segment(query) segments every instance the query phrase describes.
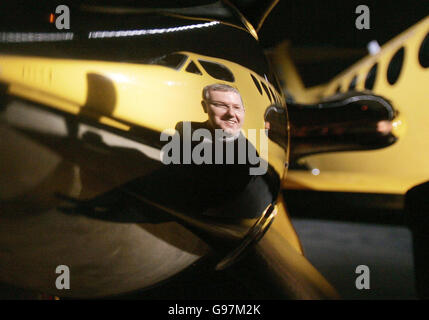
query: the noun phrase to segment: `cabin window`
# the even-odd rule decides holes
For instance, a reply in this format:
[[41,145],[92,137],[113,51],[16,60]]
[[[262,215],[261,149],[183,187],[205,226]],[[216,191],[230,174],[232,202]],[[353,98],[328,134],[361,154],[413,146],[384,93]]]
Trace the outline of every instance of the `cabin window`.
[[192,73],[200,75],[202,75],[202,73],[197,66],[192,60],[186,68],[186,71]]
[[254,83],[260,94],[261,96],[262,94],[262,90],[261,85],[260,85],[258,80],[251,74],[251,77]]
[[357,80],[357,75],[355,75],[352,79],[349,85],[349,89],[348,87],[349,90],[354,90],[356,88]]
[[209,75],[216,79],[221,80],[232,82],[234,82],[234,77],[231,71],[225,66],[220,64],[202,60],[198,60],[201,65],[206,71]]
[[372,90],[374,86],[376,78],[377,73],[378,63],[375,63],[371,68],[368,73],[366,77],[365,84],[365,88],[369,90]]
[[387,78],[388,82],[392,85],[396,83],[400,75],[402,69],[404,57],[404,47],[401,47],[393,56],[389,64],[387,71]]
[[268,88],[274,101],[277,102],[276,96],[274,94],[271,88],[269,86]]
[[271,102],[272,102],[272,98],[269,91],[267,87],[264,83],[265,82],[261,82],[261,84],[270,101]]
[[429,67],[429,31],[423,40],[421,46],[419,50],[419,62],[422,67],[427,68]]
[[152,64],[164,66],[178,70],[182,67],[185,62],[187,58],[187,56],[183,54],[176,53],[172,53],[172,54],[165,55],[161,57],[155,59],[149,62],[149,64]]

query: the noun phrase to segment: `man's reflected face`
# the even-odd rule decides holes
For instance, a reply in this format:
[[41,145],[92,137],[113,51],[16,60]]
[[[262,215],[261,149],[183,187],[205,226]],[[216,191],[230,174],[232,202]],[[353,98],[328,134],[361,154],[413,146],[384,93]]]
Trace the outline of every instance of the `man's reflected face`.
[[209,119],[209,123],[213,129],[222,129],[226,133],[234,136],[238,135],[244,122],[245,111],[239,94],[232,91],[209,90],[209,99],[205,101],[206,109]]

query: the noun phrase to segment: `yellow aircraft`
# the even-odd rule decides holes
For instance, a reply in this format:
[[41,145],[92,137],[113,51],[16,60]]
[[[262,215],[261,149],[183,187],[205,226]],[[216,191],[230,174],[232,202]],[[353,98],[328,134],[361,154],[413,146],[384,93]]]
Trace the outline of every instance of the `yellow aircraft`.
[[281,43],[272,55],[273,61],[280,70],[279,74],[287,85],[286,89],[298,103],[315,103],[322,102],[339,94],[352,91],[367,92],[383,97],[391,103],[395,111],[395,115],[388,127],[378,128],[388,130],[396,137],[397,141],[388,147],[375,150],[324,153],[301,157],[298,161],[301,165],[305,165],[311,170],[290,170],[283,184],[286,189],[305,189],[323,191],[335,191],[361,193],[371,193],[403,195],[412,187],[428,180],[429,168],[426,163],[428,149],[426,138],[428,129],[426,125],[427,109],[425,105],[426,85],[428,80],[427,65],[427,52],[429,17],[417,24],[382,46],[379,52],[364,58],[325,84],[310,88],[305,88],[287,51],[288,47],[287,43]]
[[[291,131],[291,155],[292,163],[287,176],[283,181],[287,201],[297,199],[294,204],[288,202],[290,208],[314,210],[317,217],[328,216],[338,218],[380,222],[407,224],[413,233],[414,255],[417,279],[416,284],[419,295],[425,298],[429,297],[427,276],[428,264],[427,253],[429,249],[428,238],[427,202],[429,175],[427,161],[429,154],[429,135],[427,97],[429,78],[429,16],[416,24],[333,78],[327,83],[306,89],[291,58],[288,43],[284,42],[271,52],[270,56],[284,85],[283,89],[287,95],[291,124],[297,128]],[[299,116],[292,116],[291,111],[294,107],[317,116],[314,110],[318,108],[327,110],[335,104],[335,100],[347,96],[366,100],[357,107],[361,112],[368,112],[371,108],[365,96],[381,101],[386,107],[384,116],[374,116],[372,121],[368,118],[359,125],[353,124],[351,129],[347,121],[358,115],[351,102],[343,112],[332,112],[332,123],[319,125],[304,123]],[[332,144],[327,145],[325,140],[316,139],[328,135]],[[348,131],[354,131],[356,135],[343,138]],[[353,217],[348,213],[352,210],[359,212]],[[354,142],[345,146],[343,141]],[[340,125],[335,127],[335,122],[339,119]],[[343,129],[336,135],[336,128]]]
[[[52,23],[68,11],[63,7],[55,14],[43,7],[27,16],[32,30],[15,30],[8,14],[3,11],[0,44],[1,173],[0,178],[0,282],[52,296],[76,298],[100,298],[140,291],[140,297],[189,298],[218,296],[212,290],[226,280],[235,282],[230,298],[256,297],[261,298],[329,299],[338,297],[336,291],[305,258],[298,238],[288,216],[279,184],[286,174],[289,151],[289,133],[286,102],[258,44],[257,32],[276,1],[261,3],[261,15],[252,20],[241,13],[239,1],[208,1],[203,4],[172,7],[149,2],[143,7],[124,8],[87,5],[71,7],[72,28],[57,31]],[[260,154],[259,163],[267,162],[268,170],[260,176],[240,176],[228,166],[184,166],[165,165],[161,162],[166,141],[161,138],[163,133],[173,142],[178,124],[185,122],[204,124],[208,116],[202,106],[232,110],[230,102],[205,100],[203,89],[212,84],[227,86],[240,93],[246,111],[241,133]],[[221,199],[214,203],[207,193]]]

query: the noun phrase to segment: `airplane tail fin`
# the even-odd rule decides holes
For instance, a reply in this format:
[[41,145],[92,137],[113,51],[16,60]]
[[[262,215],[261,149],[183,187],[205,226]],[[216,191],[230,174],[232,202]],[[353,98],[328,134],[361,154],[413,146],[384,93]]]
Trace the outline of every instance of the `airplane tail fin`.
[[283,41],[275,48],[268,54],[273,66],[275,67],[278,76],[283,90],[285,94],[287,99],[293,99],[293,95],[301,96],[305,90],[305,86],[293,60],[290,53],[290,43],[287,41]]

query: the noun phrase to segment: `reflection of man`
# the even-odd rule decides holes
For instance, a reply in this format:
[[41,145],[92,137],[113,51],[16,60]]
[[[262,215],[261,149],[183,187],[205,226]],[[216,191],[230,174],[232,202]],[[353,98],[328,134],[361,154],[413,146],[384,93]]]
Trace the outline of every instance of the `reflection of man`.
[[[266,173],[267,167],[267,163],[259,157],[256,150],[253,145],[249,142],[241,131],[244,122],[245,114],[245,110],[241,96],[237,89],[231,86],[224,84],[213,84],[205,87],[203,90],[201,103],[204,111],[208,116],[208,120],[204,122],[179,122],[176,126],[177,134],[173,139],[169,145],[163,148],[164,156],[162,160],[164,164],[174,163],[177,164],[231,164],[246,165],[239,168],[243,170],[245,166],[251,175],[262,175]],[[171,149],[176,149],[171,152],[167,152]]]
[[[208,120],[204,122],[179,122],[176,126],[177,133],[169,143],[170,148],[164,149],[164,157],[162,161],[166,166],[170,177],[174,177],[174,192],[168,194],[174,194],[177,204],[181,206],[185,205],[188,210],[192,208],[201,214],[222,217],[255,217],[260,215],[267,206],[275,197],[278,179],[270,170],[267,175],[268,163],[259,156],[254,146],[246,138],[241,131],[245,116],[245,110],[241,96],[236,88],[223,84],[213,84],[203,88],[202,99],[202,106],[204,111],[208,116]],[[180,154],[175,158],[174,153]]]
[[244,105],[238,90],[230,86],[222,84],[214,84],[205,87],[203,90],[203,99],[202,103],[205,114],[207,112],[209,118],[207,123],[211,129],[222,129],[227,136],[238,137],[242,126],[244,122],[245,112]]

